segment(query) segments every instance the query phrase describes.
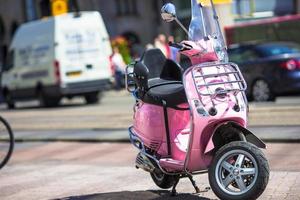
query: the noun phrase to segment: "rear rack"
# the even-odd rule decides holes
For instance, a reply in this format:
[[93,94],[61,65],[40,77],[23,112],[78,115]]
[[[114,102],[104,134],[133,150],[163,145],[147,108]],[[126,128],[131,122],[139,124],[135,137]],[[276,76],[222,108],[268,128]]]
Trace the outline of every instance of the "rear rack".
[[199,95],[204,96],[211,96],[213,97],[220,94],[234,93],[236,95],[240,92],[247,90],[247,85],[237,65],[233,63],[205,63],[194,67],[192,71],[193,79]]
[[218,111],[216,107],[215,99],[222,99],[231,94],[234,96],[235,102],[235,106],[232,108],[237,112],[239,112],[241,108],[241,104],[237,96],[240,92],[245,103],[247,100],[245,93],[246,88],[247,90],[247,85],[237,65],[233,63],[203,63],[192,68],[192,73],[193,79],[199,98],[203,104],[205,107],[205,105],[202,99],[204,96],[209,97],[210,101],[212,105],[208,112],[212,116],[217,115]]

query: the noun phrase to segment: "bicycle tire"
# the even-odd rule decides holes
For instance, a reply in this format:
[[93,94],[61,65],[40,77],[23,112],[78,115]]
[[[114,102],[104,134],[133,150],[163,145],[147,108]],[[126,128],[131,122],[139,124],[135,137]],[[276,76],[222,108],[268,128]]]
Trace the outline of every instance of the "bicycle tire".
[[[1,122],[4,126],[4,130],[5,128],[8,134],[9,142],[9,147],[7,153],[3,158],[4,159],[0,158],[0,168],[1,169],[6,165],[10,158],[13,152],[14,146],[14,137],[13,132],[9,124],[4,118],[0,116],[0,124]],[[5,140],[4,141],[5,143]]]

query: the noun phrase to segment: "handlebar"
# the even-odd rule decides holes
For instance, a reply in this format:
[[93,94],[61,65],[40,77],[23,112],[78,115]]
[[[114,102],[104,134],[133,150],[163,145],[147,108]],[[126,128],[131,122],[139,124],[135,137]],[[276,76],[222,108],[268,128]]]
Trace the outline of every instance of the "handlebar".
[[170,44],[168,45],[178,49],[182,50],[184,47],[185,46],[179,43],[170,42],[167,44]]
[[169,42],[169,44],[168,42],[169,46],[171,46],[180,50],[181,51],[185,50],[189,50],[193,48],[184,44],[180,43]]

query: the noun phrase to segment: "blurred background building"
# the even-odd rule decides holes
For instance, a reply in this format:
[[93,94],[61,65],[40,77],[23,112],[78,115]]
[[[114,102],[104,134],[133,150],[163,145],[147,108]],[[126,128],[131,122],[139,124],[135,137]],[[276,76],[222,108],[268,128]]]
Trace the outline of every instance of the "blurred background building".
[[[150,0],[114,0],[110,1],[100,0],[76,0],[78,1],[68,0],[68,11],[74,11],[78,10],[83,11],[96,10],[101,13],[110,36],[112,38],[119,36],[123,36],[132,43],[140,43],[144,45],[153,41],[154,37],[159,33],[169,33],[169,25],[161,21],[160,14],[160,9],[165,2],[160,0],[148,1]],[[12,0],[8,1],[4,0],[0,0],[0,48],[1,53],[0,60],[3,60],[6,56],[7,49],[15,31],[20,24],[30,21],[39,19],[53,15],[52,14],[51,3],[56,0]]]
[[[79,11],[95,10],[99,11],[102,15],[111,39],[119,36],[123,36],[131,43],[137,43],[143,45],[153,42],[153,40],[158,33],[164,33],[168,35],[171,31],[176,37],[176,39],[180,39],[185,36],[181,29],[174,23],[168,24],[161,21],[160,14],[160,9],[163,4],[170,1],[176,4],[178,11],[178,17],[187,27],[190,20],[190,0],[183,0],[113,0],[109,1],[101,0],[9,0],[0,0],[0,63],[5,59],[6,55],[7,49],[15,31],[18,27],[22,23],[53,15],[53,3],[67,3],[67,11],[72,11],[81,10]],[[292,15],[298,16],[300,8],[300,0],[243,0],[214,0],[218,3],[217,8],[220,14],[221,23],[223,27],[232,27],[226,35],[231,38],[232,42],[236,41],[232,35],[236,28],[233,25],[238,22],[243,23],[256,20],[281,16]],[[58,8],[61,9],[61,4],[58,4]]]

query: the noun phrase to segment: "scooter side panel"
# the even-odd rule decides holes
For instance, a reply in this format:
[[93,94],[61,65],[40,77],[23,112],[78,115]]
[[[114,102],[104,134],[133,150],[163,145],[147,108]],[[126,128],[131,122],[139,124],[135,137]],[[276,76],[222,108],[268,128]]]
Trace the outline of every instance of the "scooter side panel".
[[165,134],[165,128],[164,119],[163,108],[159,106],[154,105],[141,102],[140,102],[135,106],[134,122],[133,126],[136,133],[138,137],[140,137],[146,146],[154,150],[157,150],[165,140],[164,136]]
[[[168,155],[165,124],[164,118],[163,107],[145,103],[141,102],[135,108],[134,132],[135,130],[137,136],[141,138],[146,146],[154,150],[157,150],[157,153],[163,157]],[[167,109],[168,115],[168,119],[170,135],[171,149],[171,155],[172,159],[177,160],[184,161],[188,144],[188,140],[190,132],[190,114],[189,110],[177,110],[170,108]],[[188,108],[188,104],[183,104],[178,107],[184,108]]]

